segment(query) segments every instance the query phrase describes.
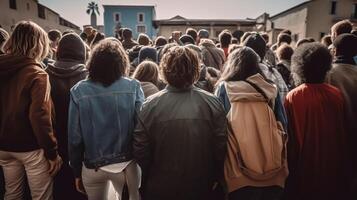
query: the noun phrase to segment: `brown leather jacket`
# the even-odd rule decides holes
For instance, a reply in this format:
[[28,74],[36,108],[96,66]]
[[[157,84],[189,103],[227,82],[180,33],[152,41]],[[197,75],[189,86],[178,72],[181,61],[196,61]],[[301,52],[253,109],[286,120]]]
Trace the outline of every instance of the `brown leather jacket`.
[[10,55],[1,55],[0,58],[0,150],[16,152],[27,152],[42,148],[47,159],[55,159],[57,155],[57,143],[53,133],[52,120],[52,102],[50,96],[50,84],[47,73],[43,70],[40,63],[28,58]]

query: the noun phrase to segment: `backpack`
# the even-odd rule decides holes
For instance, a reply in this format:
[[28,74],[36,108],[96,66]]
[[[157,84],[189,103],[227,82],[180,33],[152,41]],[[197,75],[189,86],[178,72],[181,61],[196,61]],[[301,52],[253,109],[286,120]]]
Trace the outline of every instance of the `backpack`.
[[[228,146],[234,145],[237,152],[234,152],[237,157],[236,160],[237,163],[231,163],[237,166],[240,172],[245,176],[255,181],[265,181],[275,177],[277,175],[282,171],[287,169],[287,150],[286,146],[287,142],[287,135],[281,123],[276,120],[273,109],[273,102],[269,101],[267,96],[262,89],[250,81],[246,80],[245,82],[251,86],[259,93],[263,96],[266,101],[268,110],[269,120],[271,130],[261,133],[253,134],[251,129],[244,127],[237,127],[238,121],[233,120],[229,120],[228,127],[228,131],[229,137]],[[271,134],[269,141],[265,140],[264,143],[260,142],[258,137],[253,139],[258,141],[253,144],[243,143],[237,138],[232,128],[232,124],[235,124],[235,130],[240,131],[236,134],[240,134],[241,138],[247,135],[251,137],[254,135],[262,136],[260,135]],[[256,153],[265,159],[263,161],[253,157],[250,152]],[[258,126],[262,122],[256,119],[254,119]],[[257,148],[253,145],[260,145],[260,148]],[[257,152],[257,149],[262,151]]]

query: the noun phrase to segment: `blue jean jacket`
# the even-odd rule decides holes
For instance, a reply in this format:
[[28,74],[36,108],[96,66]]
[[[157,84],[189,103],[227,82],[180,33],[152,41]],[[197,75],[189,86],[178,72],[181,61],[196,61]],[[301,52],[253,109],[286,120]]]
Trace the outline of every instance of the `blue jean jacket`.
[[122,77],[111,85],[105,88],[101,83],[96,83],[90,80],[84,80],[79,82],[71,89],[70,96],[70,100],[68,126],[68,143],[70,164],[76,177],[81,177],[82,162],[87,168],[96,169],[102,166],[127,161],[133,158],[131,150],[132,142],[132,135],[136,122],[136,113],[140,108],[144,100],[144,94],[138,81],[131,79]]

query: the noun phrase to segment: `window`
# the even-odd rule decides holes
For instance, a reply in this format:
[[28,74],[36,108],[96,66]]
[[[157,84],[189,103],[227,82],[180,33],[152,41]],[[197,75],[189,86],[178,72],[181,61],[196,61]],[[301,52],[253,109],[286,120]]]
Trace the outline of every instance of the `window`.
[[114,13],[114,22],[121,22],[121,14],[119,13]]
[[320,32],[320,39],[321,39],[327,34],[325,32]]
[[45,16],[45,7],[40,4],[38,4],[38,17],[43,19],[47,18]]
[[137,18],[138,22],[140,23],[144,22],[144,13],[138,13]]
[[28,2],[26,5],[28,12],[30,9],[30,4]]
[[331,15],[335,15],[336,13],[337,1],[331,1],[331,9],[330,13]]
[[299,39],[299,34],[293,34],[293,38],[296,43]]
[[137,33],[146,33],[146,26],[144,25],[138,25],[137,28]]
[[272,29],[276,28],[273,26],[275,25],[274,22],[271,22],[271,29]]
[[11,9],[15,9],[16,10],[17,9],[16,0],[9,0],[9,4]]
[[354,10],[352,16],[353,19],[357,19],[357,3],[355,3],[354,6]]

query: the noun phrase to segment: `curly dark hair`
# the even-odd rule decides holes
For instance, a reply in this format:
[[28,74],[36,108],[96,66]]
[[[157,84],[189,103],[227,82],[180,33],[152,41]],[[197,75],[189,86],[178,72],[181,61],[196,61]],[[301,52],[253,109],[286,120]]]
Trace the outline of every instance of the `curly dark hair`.
[[177,88],[189,88],[192,84],[198,80],[200,68],[199,61],[196,53],[192,50],[186,47],[182,46],[175,46],[171,48],[166,52],[163,57],[161,61],[160,68],[161,75],[168,84]]
[[89,79],[95,82],[102,83],[106,87],[110,86],[110,85],[123,76],[126,76],[129,64],[129,60],[121,44],[110,39],[104,39],[97,44],[92,51],[91,55],[87,63],[87,66],[89,70]]
[[328,49],[323,45],[317,42],[312,43],[307,43],[298,47],[295,51],[292,57],[292,69],[294,81],[298,85],[305,83],[323,83],[325,79],[327,72],[331,69],[332,63],[332,57]]
[[167,43],[169,44],[164,45],[160,52],[159,53],[159,59],[160,63],[163,57],[168,51],[171,47],[178,46],[178,44],[176,43]]
[[222,49],[223,48],[225,48],[229,47],[230,43],[231,45],[232,36],[230,32],[228,31],[222,31],[219,35],[219,40],[221,44]]

